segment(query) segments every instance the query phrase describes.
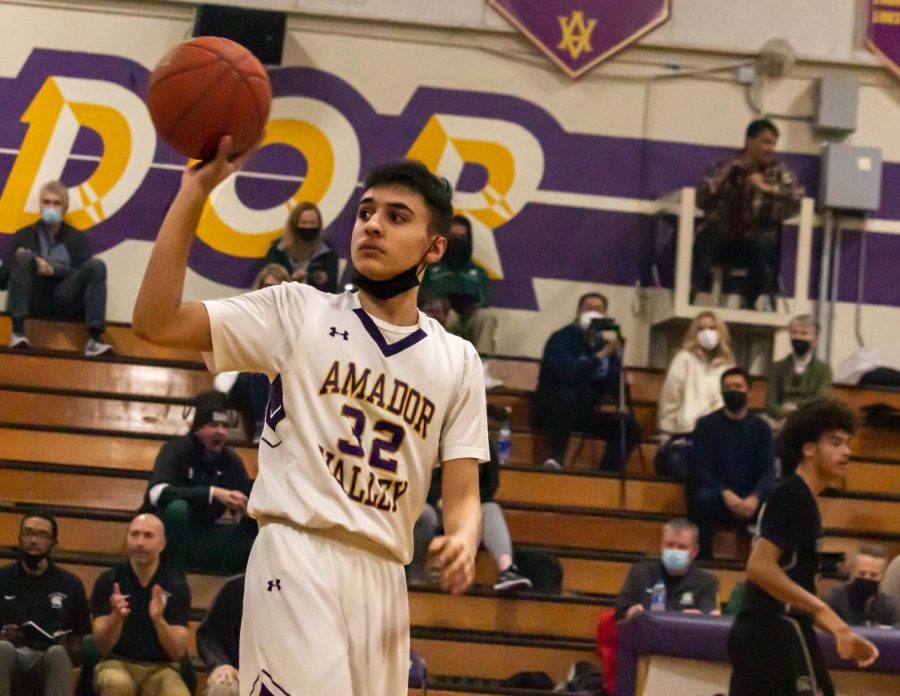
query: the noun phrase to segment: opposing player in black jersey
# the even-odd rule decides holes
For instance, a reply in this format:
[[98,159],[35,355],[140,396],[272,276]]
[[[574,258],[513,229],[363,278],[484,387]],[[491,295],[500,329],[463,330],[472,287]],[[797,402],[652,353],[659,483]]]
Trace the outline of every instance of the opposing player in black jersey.
[[788,417],[779,441],[785,478],[772,494],[761,511],[757,536],[747,567],[748,582],[745,606],[735,622],[729,637],[728,648],[733,667],[730,696],[833,696],[834,692],[815,634],[814,625],[834,635],[840,657],[855,660],[860,667],[868,667],[878,658],[878,650],[871,642],[856,634],[816,595],[815,580],[821,524],[816,496],[846,473],[850,454],[850,439],[855,429],[855,419],[851,411],[837,401],[812,401]]

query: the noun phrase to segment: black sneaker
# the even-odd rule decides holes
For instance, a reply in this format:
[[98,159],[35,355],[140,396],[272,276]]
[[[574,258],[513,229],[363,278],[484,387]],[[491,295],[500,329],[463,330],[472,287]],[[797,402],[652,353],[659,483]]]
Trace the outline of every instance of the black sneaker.
[[531,580],[519,573],[518,568],[512,564],[509,568],[499,573],[496,581],[492,588],[497,591],[508,591],[529,590],[533,587]]

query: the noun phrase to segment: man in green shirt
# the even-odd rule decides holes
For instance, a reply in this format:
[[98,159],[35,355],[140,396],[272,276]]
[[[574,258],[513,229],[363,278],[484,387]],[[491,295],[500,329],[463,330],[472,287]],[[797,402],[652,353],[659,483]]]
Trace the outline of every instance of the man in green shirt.
[[470,341],[481,356],[494,354],[497,317],[488,309],[490,298],[490,280],[484,269],[472,262],[472,229],[470,220],[460,214],[453,217],[447,239],[447,250],[440,261],[429,266],[421,284],[420,298],[424,300],[442,296],[448,299],[451,307],[445,327],[448,331]]
[[826,363],[815,356],[818,333],[818,323],[809,315],[800,315],[791,320],[789,327],[792,349],[792,354],[774,364],[769,378],[766,403],[766,414],[778,426],[789,413],[795,410],[804,403],[814,399],[827,397],[831,389],[832,377],[831,367]]

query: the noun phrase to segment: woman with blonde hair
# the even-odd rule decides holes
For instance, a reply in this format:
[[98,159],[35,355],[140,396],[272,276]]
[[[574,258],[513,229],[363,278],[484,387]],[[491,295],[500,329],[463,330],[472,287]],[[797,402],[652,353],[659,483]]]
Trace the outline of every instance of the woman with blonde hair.
[[264,259],[264,264],[280,264],[287,269],[292,280],[308,284],[320,290],[333,293],[337,290],[338,254],[324,238],[322,228],[322,216],[317,206],[310,202],[300,202],[291,210],[286,223],[285,235],[273,242]]
[[657,413],[660,438],[663,445],[657,453],[657,472],[682,478],[685,472],[687,454],[685,449],[698,419],[721,408],[723,404],[720,382],[722,373],[735,365],[728,328],[713,311],[704,311],[696,316],[687,330],[682,348],[671,361],[660,394]]

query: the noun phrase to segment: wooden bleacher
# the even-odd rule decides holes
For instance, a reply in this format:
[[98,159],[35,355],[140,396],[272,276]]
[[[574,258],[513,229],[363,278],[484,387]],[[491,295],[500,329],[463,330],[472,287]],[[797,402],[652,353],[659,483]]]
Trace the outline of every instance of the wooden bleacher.
[[[661,523],[684,512],[683,490],[676,482],[652,479],[653,440],[648,436],[628,465],[623,478],[594,471],[604,448],[603,442],[573,438],[570,451],[571,468],[561,472],[542,470],[543,444],[528,425],[527,403],[536,378],[536,362],[496,361],[491,371],[507,384],[489,395],[492,403],[511,407],[514,432],[512,465],[504,470],[497,500],[503,504],[515,546],[556,553],[565,571],[562,597],[527,593],[511,599],[490,590],[496,571],[489,554],[479,553],[475,589],[464,597],[452,597],[429,588],[410,588],[412,646],[426,657],[436,689],[494,693],[496,681],[519,671],[542,670],[560,680],[575,659],[595,659],[593,643],[598,612],[610,606],[632,562],[658,549]],[[84,580],[88,590],[101,571],[124,558],[124,527],[142,499],[156,453],[167,438],[188,430],[183,411],[194,393],[211,388],[212,380],[195,353],[161,350],[143,343],[124,326],[111,327],[109,335],[118,352],[114,359],[88,360],[73,352],[83,344],[80,327],[36,321],[28,326],[34,345],[51,348],[21,353],[0,350],[0,535],[9,558],[23,508],[36,504],[52,508],[60,519],[59,560]],[[892,555],[900,552],[900,434],[864,426],[855,440],[855,460],[840,492],[822,500],[825,550],[849,552],[866,539],[885,544]],[[661,373],[634,369],[629,374],[636,415],[647,436],[652,433]],[[723,600],[743,575],[735,535],[725,530],[716,537],[716,560],[706,565],[720,577]],[[195,619],[200,618],[224,579],[209,575],[189,575]],[[835,394],[857,408],[876,401],[900,407],[900,393],[838,388]],[[257,472],[256,450],[238,439],[232,443],[253,477]],[[765,385],[756,383],[750,403],[760,407]],[[8,320],[0,317],[0,344],[8,337]]]

